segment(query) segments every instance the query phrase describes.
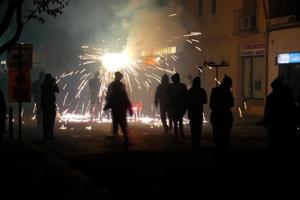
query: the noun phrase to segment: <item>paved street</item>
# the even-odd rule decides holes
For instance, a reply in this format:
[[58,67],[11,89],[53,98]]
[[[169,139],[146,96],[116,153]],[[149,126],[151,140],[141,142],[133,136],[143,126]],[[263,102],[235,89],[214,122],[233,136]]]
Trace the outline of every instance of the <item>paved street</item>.
[[[211,127],[207,123],[204,128],[202,149],[198,152],[194,152],[191,145],[191,139],[188,126],[185,130],[187,137],[176,142],[172,133],[166,134],[161,132],[161,128],[152,128],[147,125],[136,124],[130,124],[131,139],[135,144],[127,149],[122,145],[122,136],[110,136],[110,124],[93,124],[90,131],[85,128],[90,124],[80,124],[67,125],[67,130],[57,130],[55,140],[47,141],[40,139],[41,132],[27,125],[24,131],[25,140],[39,150],[40,154],[35,153],[28,163],[36,162],[36,157],[46,156],[51,158],[46,167],[55,168],[48,171],[54,175],[49,181],[55,187],[62,188],[53,191],[59,196],[62,191],[71,193],[79,189],[92,196],[93,192],[99,199],[121,199],[125,198],[140,199],[154,199],[162,196],[169,197],[190,197],[194,195],[209,194],[213,190],[225,190],[229,192],[231,187],[247,191],[252,187],[254,194],[267,186],[281,186],[283,182],[288,185],[292,181],[298,182],[300,176],[298,163],[296,158],[280,160],[273,159],[268,150],[266,130],[255,125],[257,118],[249,116],[247,119],[237,120],[234,126],[230,156],[226,158],[217,158],[214,154],[214,146],[212,142]],[[37,174],[36,181],[42,181]],[[59,175],[54,169],[60,169]],[[66,186],[70,180],[72,185]],[[73,182],[75,176],[77,181]],[[52,190],[51,185],[48,190]]]

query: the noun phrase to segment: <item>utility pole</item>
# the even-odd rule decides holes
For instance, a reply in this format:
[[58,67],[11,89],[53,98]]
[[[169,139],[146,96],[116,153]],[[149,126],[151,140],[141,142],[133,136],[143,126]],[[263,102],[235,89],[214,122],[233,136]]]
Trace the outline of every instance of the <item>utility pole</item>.
[[[18,134],[20,142],[22,139],[22,97],[21,84],[19,84],[18,93],[19,91],[18,97],[19,95],[18,104],[19,108],[18,119]],[[19,67],[18,65],[19,73],[19,77],[23,76],[22,75],[22,44],[19,44]]]

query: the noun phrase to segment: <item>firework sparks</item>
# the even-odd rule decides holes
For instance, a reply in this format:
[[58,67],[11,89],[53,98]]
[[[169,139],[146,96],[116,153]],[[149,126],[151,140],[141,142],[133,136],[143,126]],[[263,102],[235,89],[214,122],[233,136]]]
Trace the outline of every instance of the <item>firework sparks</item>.
[[[92,74],[89,70],[89,68],[100,72],[101,85],[100,90],[98,95],[99,99],[99,105],[100,111],[103,107],[105,102],[105,96],[109,83],[113,80],[114,72],[119,71],[124,74],[124,82],[130,93],[140,90],[145,90],[147,95],[151,94],[151,89],[157,86],[157,83],[160,83],[162,74],[173,74],[176,72],[174,64],[178,61],[178,57],[175,53],[169,54],[153,54],[151,58],[151,62],[146,63],[144,58],[131,53],[129,48],[123,48],[123,51],[115,52],[110,52],[109,49],[114,49],[111,45],[103,48],[96,48],[82,45],[83,54],[79,56],[80,60],[79,69],[68,72],[64,72],[56,79],[57,83],[61,85],[63,89],[63,94],[61,98],[60,112],[58,112],[58,118],[59,122],[65,124],[60,127],[61,131],[67,129],[66,123],[88,123],[92,122],[99,123],[110,123],[111,119],[106,112],[96,111],[99,113],[97,118],[91,117],[91,102],[89,99],[89,90],[87,89],[89,78]],[[153,127],[158,127],[162,126],[159,116],[152,117],[143,115],[140,108],[133,117],[129,118],[129,122],[138,122],[143,124],[147,124]],[[180,40],[185,41],[191,44],[200,42],[195,37],[200,36],[201,32],[192,32],[182,36],[171,36],[166,41],[172,42],[176,40]],[[203,50],[198,46],[191,45],[191,48],[196,48],[199,52]],[[168,17],[176,17],[177,13],[172,13]],[[164,27],[156,27],[155,31],[159,31]],[[85,130],[91,130],[92,126],[86,126]],[[116,41],[121,42],[120,37]],[[189,121],[185,119],[185,125]],[[142,101],[139,98],[136,102]],[[151,107],[153,113],[153,104]],[[103,39],[103,44],[106,43]],[[204,116],[205,124],[206,121]]]
[[170,13],[169,17],[174,17],[178,15],[175,13],[171,14]]
[[202,34],[201,32],[192,32],[189,34],[182,35],[185,37],[189,37],[198,36]]
[[217,78],[213,79],[216,81],[219,86],[221,83]]
[[240,107],[238,107],[239,114],[240,118],[243,118],[243,114],[242,111]]
[[247,104],[244,100],[243,104],[244,106],[244,110],[247,110]]
[[191,40],[187,39],[186,41],[191,44],[193,44],[193,42]]
[[194,47],[201,52],[202,50],[200,47],[196,46]]
[[111,53],[103,55],[101,58],[103,66],[109,71],[112,72],[120,71],[123,67],[130,66],[134,66],[132,60],[125,51],[121,53]]

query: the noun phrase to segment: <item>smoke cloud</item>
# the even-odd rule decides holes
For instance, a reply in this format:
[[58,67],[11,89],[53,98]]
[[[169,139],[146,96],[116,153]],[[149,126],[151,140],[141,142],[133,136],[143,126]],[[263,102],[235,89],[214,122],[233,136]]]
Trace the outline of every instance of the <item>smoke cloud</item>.
[[112,27],[113,30],[121,27],[122,30],[127,33],[127,41],[126,45],[131,51],[134,50],[136,54],[142,50],[152,50],[164,47],[173,46],[181,47],[183,45],[183,41],[181,36],[187,32],[185,27],[184,27],[181,19],[182,13],[183,8],[178,4],[174,1],[143,0],[131,0],[126,4],[122,4],[124,6],[114,7],[114,11],[118,17],[121,21],[119,23],[115,23]]

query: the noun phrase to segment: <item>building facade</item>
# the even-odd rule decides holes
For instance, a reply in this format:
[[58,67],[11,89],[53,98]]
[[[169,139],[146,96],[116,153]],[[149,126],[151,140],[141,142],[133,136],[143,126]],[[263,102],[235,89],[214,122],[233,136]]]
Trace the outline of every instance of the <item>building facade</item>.
[[[185,16],[188,21],[194,21],[186,26],[191,30],[197,30],[203,32],[198,44],[202,50],[195,63],[215,63],[211,68],[204,64],[201,74],[203,85],[209,93],[215,85],[216,79],[221,81],[225,73],[231,76],[233,80],[233,86],[232,90],[234,94],[236,102],[235,111],[240,111],[251,114],[262,115],[266,97],[271,91],[270,83],[278,76],[283,76],[285,81],[292,87],[295,94],[299,93],[300,84],[298,80],[300,67],[297,61],[298,56],[297,52],[300,52],[300,27],[298,23],[299,19],[296,12],[299,8],[297,1],[288,1],[278,0],[273,1],[261,0],[185,0],[183,4],[186,12]],[[292,2],[296,4],[295,9],[289,10],[289,6],[283,6],[278,10],[279,3],[283,3]],[[290,63],[286,61],[280,64],[279,59],[284,57],[293,56],[294,60]],[[228,64],[230,66],[223,66],[222,63]],[[284,8],[288,10],[281,10]]]

